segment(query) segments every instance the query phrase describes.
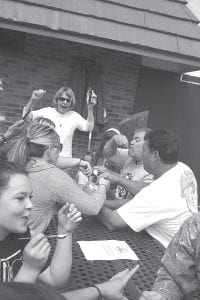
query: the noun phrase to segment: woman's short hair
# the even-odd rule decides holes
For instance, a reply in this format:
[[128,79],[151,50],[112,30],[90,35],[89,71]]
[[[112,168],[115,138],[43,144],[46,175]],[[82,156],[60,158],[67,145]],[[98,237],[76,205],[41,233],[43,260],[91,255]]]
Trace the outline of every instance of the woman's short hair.
[[71,98],[71,104],[70,109],[72,110],[76,105],[76,99],[74,93],[71,88],[65,86],[63,87],[62,87],[58,90],[54,96],[52,103],[54,107],[55,106],[56,108],[58,100],[63,94],[64,93],[69,97]]

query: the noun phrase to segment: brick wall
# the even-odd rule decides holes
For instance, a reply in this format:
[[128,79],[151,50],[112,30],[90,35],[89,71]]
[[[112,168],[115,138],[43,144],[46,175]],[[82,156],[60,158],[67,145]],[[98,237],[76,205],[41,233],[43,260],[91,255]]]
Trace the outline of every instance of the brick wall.
[[[4,94],[0,96],[0,109],[6,118],[8,125],[20,117],[24,106],[27,102],[33,90],[41,88],[45,89],[47,92],[36,108],[51,105],[52,98],[57,89],[64,85],[68,84],[72,69],[74,63],[78,57],[93,59],[101,65],[103,73],[103,89],[106,109],[108,116],[108,122],[106,126],[112,126],[117,127],[120,120],[132,114],[137,86],[140,63],[140,57],[115,51],[70,42],[46,37],[29,34],[25,34],[22,50],[15,51],[15,47],[9,47],[6,51],[0,47],[0,74],[4,75],[6,79],[6,88]],[[77,132],[74,137],[73,144],[73,149],[74,155],[82,156],[87,150],[88,138],[88,134]],[[100,132],[97,136],[93,135],[92,145],[92,149],[96,150],[100,145],[102,133]]]

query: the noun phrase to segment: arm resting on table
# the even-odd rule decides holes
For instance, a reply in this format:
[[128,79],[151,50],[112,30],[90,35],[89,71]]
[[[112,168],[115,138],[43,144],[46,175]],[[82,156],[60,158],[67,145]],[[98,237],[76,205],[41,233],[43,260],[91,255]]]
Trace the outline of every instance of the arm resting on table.
[[98,220],[106,227],[110,230],[112,230],[125,227],[127,226],[126,222],[123,220],[116,210],[112,210],[108,208],[104,207],[103,207],[98,215]]

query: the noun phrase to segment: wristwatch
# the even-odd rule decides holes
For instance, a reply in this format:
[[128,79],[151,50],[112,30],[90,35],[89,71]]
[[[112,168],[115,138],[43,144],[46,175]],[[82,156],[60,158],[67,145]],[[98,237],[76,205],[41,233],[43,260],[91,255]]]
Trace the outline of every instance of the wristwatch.
[[2,134],[0,134],[0,143],[6,144],[4,143],[6,143],[6,139],[4,135]]

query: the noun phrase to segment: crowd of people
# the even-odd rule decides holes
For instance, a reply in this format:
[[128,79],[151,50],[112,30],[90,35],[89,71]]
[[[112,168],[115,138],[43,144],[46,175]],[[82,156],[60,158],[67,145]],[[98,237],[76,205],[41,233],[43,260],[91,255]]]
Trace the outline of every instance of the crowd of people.
[[[92,299],[127,299],[123,294],[125,285],[137,269],[125,270],[115,275],[108,281],[83,289],[60,294],[53,289],[66,288],[72,265],[72,233],[80,223],[83,215],[95,215],[103,225],[112,230],[128,226],[134,231],[138,232],[144,230],[166,248],[157,277],[151,291],[145,291],[139,300],[188,299],[199,287],[200,241],[200,216],[198,212],[198,198],[196,177],[188,165],[179,161],[179,137],[169,129],[140,128],[134,131],[131,142],[115,128],[106,129],[100,149],[95,152],[91,151],[85,154],[84,159],[72,157],[72,141],[75,130],[92,131],[94,124],[93,110],[98,96],[92,91],[91,95],[87,94],[88,115],[87,120],[74,111],[76,101],[73,91],[68,87],[62,87],[56,93],[52,101],[53,107],[47,107],[34,111],[34,105],[46,94],[44,90],[33,91],[32,95],[22,114],[22,118],[0,135],[0,254],[1,274],[0,295],[9,300],[16,299],[14,295],[28,293],[35,295],[44,295],[44,299]],[[56,213],[58,217],[57,233],[65,238],[57,240],[53,256],[50,254],[50,244],[44,233]],[[77,166],[76,180],[69,175],[65,169]],[[52,287],[46,293],[42,282]]]

